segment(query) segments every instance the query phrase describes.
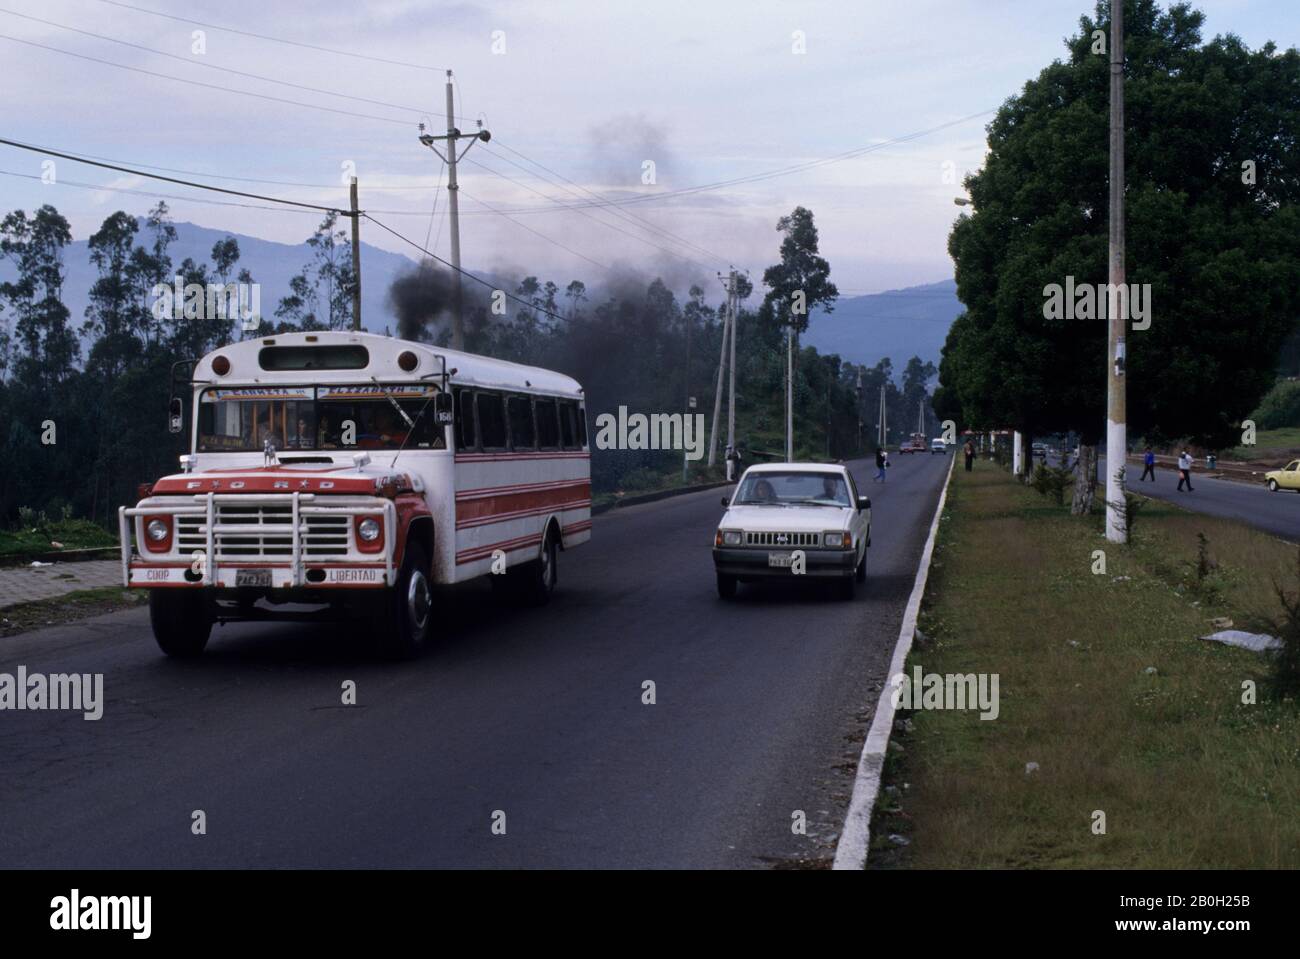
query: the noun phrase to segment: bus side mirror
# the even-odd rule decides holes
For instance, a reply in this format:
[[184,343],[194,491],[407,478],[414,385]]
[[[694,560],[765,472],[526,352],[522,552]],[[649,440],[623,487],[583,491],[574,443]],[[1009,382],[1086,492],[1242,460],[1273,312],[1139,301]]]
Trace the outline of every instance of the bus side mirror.
[[436,425],[449,425],[453,423],[453,399],[451,394],[446,392],[439,392],[434,398],[435,421]]
[[183,408],[181,399],[178,397],[172,397],[169,402],[169,422],[168,427],[170,433],[177,434],[183,432]]

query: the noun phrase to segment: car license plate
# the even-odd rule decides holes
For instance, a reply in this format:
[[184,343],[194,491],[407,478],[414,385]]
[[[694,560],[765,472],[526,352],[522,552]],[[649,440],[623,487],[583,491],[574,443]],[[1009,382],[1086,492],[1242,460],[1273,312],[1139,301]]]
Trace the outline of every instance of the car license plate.
[[270,569],[237,569],[236,573],[235,586],[240,587],[272,587],[272,575]]
[[793,558],[791,553],[768,553],[768,567],[789,568],[793,566]]

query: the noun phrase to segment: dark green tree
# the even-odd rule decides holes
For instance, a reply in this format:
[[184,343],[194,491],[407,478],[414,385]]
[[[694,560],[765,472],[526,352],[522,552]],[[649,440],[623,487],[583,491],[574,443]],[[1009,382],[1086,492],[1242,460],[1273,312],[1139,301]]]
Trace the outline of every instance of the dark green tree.
[[[1202,15],[1183,2],[1162,11],[1153,0],[1126,0],[1127,276],[1129,284],[1151,284],[1151,328],[1127,332],[1129,433],[1188,438],[1212,447],[1233,444],[1239,424],[1271,384],[1277,354],[1300,309],[1300,152],[1294,149],[1300,129],[1300,54],[1267,46],[1252,52],[1233,35],[1201,43]],[[954,324],[943,352],[938,408],[965,428],[1015,427],[1027,433],[1077,431],[1088,449],[1100,439],[1105,417],[1106,322],[1099,320],[1046,318],[1044,304],[1049,284],[1107,282],[1108,57],[1092,52],[1094,30],[1109,31],[1109,5],[1101,2],[1067,44],[1067,58],[1053,63],[1004,104],[989,127],[986,166],[965,181],[976,211],[957,220],[948,243],[965,312]],[[1096,474],[1085,464],[1075,502],[1089,498]]]

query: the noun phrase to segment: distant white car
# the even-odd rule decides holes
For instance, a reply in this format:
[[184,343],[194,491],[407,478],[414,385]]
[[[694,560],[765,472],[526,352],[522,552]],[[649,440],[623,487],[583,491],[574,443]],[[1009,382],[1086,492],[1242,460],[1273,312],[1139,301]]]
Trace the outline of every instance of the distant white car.
[[726,600],[735,596],[738,583],[795,576],[838,580],[842,598],[852,599],[856,584],[865,580],[866,551],[871,539],[871,498],[859,496],[851,473],[841,464],[776,464],[753,465],[745,472],[733,496],[721,501],[727,509],[715,534],[713,554],[719,596]]
[[948,444],[941,438],[935,438],[931,440],[930,449],[931,453],[939,453],[946,454],[948,451]]

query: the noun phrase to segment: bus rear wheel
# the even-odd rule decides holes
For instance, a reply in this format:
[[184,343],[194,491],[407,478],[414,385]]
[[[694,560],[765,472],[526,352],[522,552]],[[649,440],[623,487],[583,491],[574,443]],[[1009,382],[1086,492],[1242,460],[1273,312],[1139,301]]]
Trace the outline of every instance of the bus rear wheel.
[[523,603],[533,606],[543,606],[549,602],[558,580],[557,558],[558,544],[552,528],[547,529],[538,560],[522,564],[510,570],[508,575],[513,577],[516,594]]
[[149,600],[151,626],[157,644],[166,655],[175,658],[195,658],[203,652],[209,638],[213,621],[212,612],[206,596],[199,590],[177,588],[173,589],[154,588],[150,592]]

